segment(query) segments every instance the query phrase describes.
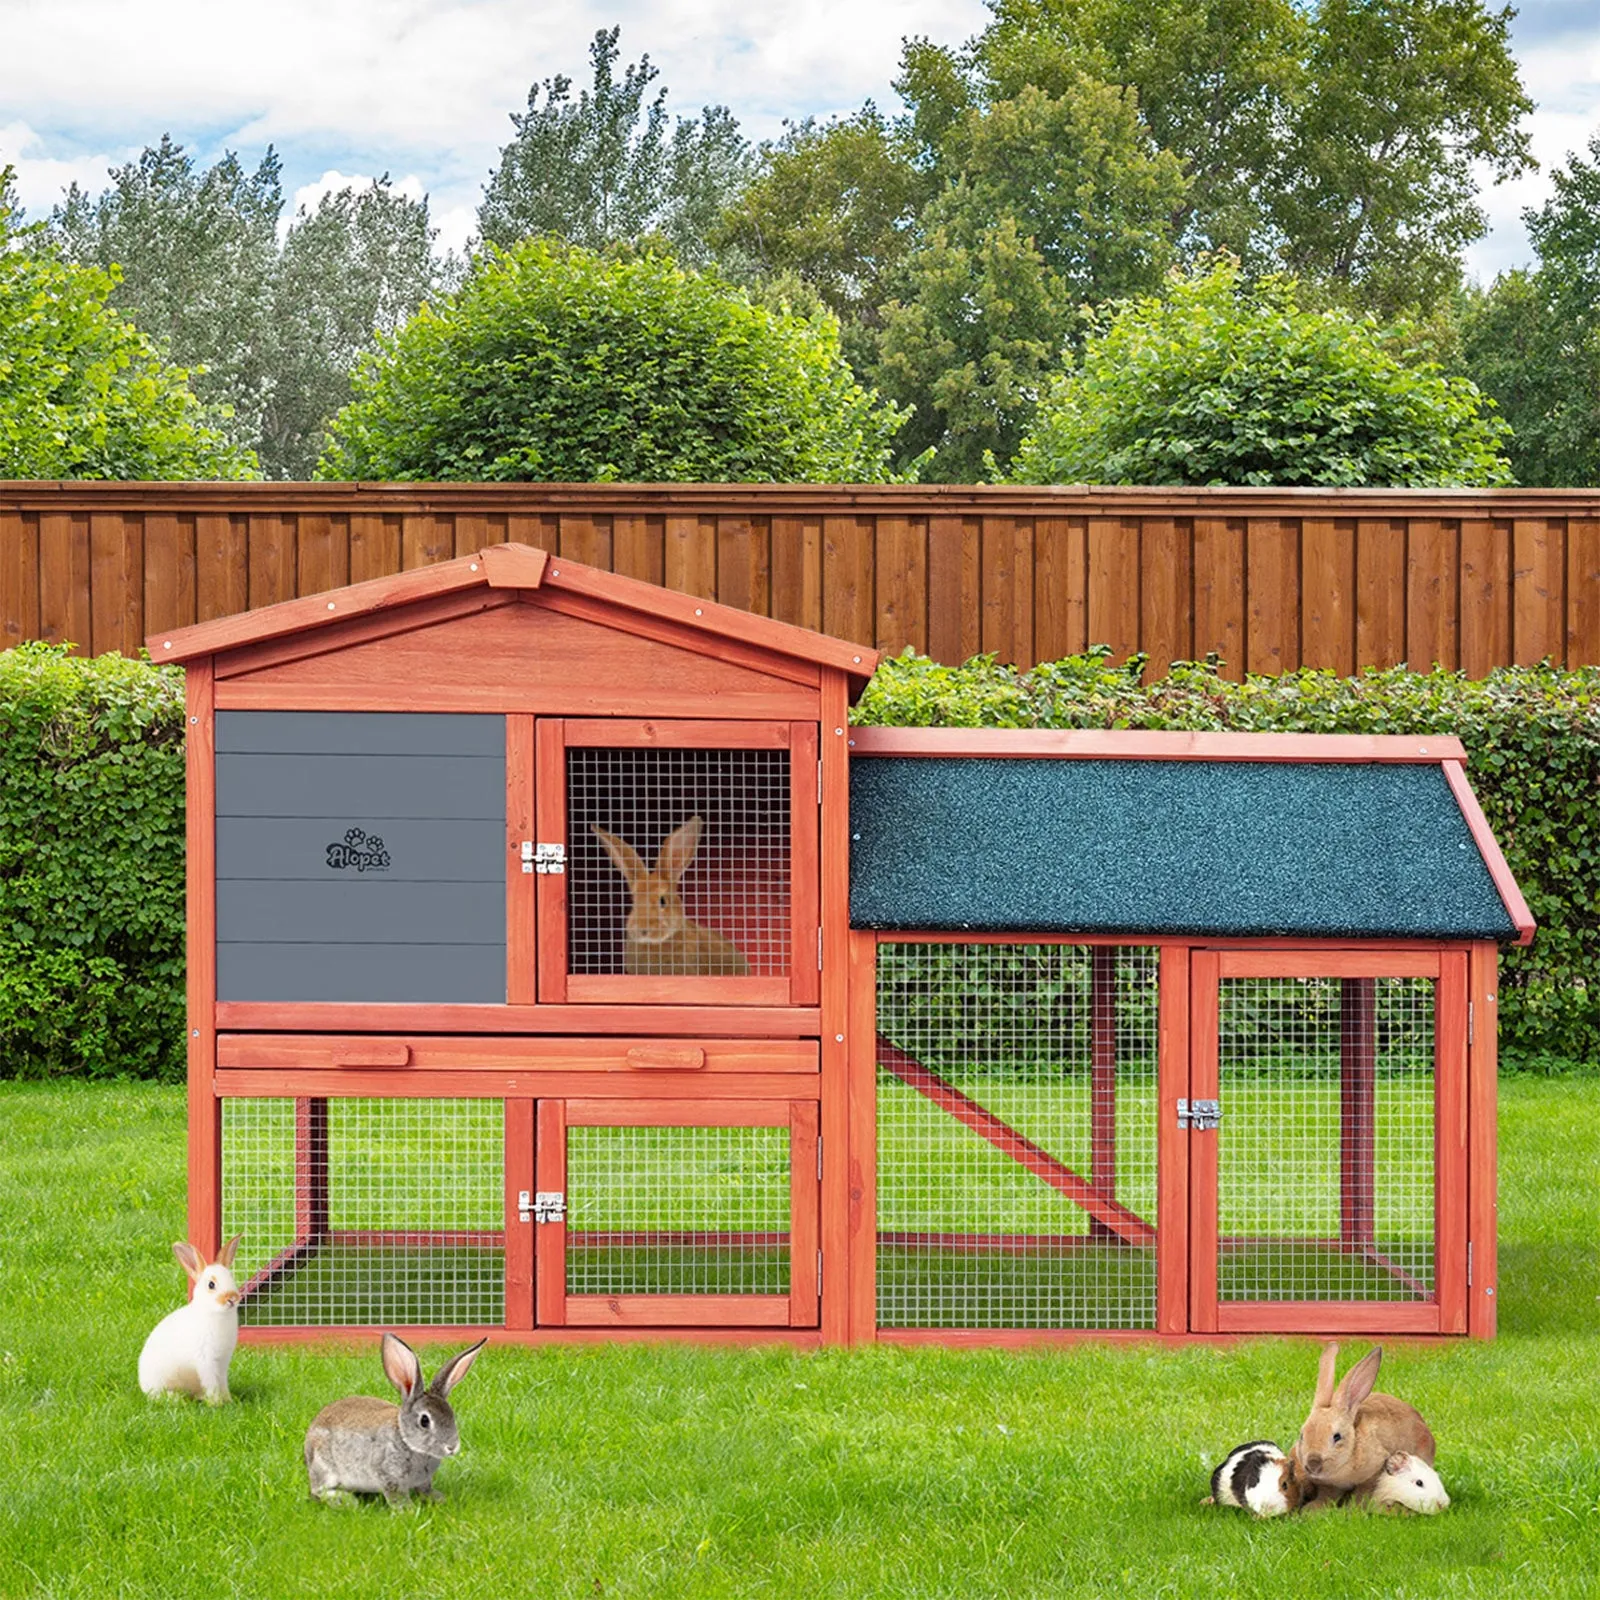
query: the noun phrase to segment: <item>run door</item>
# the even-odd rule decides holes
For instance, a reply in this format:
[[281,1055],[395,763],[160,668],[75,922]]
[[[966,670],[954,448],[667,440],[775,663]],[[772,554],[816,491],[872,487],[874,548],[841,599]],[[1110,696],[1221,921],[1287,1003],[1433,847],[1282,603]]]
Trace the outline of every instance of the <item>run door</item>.
[[1191,1204],[1191,1327],[1198,1332],[1466,1332],[1466,957],[1464,953],[1200,951],[1193,956],[1191,1090],[1177,1117],[1189,1156]]

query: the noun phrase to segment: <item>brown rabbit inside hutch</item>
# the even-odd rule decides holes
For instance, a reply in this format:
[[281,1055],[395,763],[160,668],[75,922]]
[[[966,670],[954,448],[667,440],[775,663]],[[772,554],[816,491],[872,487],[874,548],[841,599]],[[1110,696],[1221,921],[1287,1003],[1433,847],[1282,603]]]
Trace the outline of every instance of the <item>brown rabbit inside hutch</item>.
[[571,970],[646,975],[742,977],[785,973],[789,958],[789,781],[786,750],[571,750],[569,809],[574,847],[585,833],[594,841],[575,851]]

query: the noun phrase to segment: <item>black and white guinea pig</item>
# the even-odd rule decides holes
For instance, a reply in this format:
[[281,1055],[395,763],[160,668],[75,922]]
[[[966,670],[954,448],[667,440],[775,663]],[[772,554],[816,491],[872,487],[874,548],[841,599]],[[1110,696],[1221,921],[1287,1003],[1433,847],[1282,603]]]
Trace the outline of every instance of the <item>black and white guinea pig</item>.
[[1212,1494],[1205,1503],[1237,1507],[1259,1517],[1284,1515],[1299,1509],[1303,1502],[1315,1496],[1315,1487],[1301,1477],[1292,1456],[1286,1456],[1274,1441],[1257,1441],[1237,1446],[1213,1472],[1211,1478]]

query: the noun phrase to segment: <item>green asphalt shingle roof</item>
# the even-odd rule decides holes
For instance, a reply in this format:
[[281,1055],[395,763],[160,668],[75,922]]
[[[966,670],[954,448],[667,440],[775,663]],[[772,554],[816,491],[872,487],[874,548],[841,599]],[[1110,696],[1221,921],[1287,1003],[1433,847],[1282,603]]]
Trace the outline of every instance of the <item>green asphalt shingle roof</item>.
[[857,928],[911,930],[1513,940],[1517,933],[1441,768],[1434,764],[861,756],[851,766],[851,921]]

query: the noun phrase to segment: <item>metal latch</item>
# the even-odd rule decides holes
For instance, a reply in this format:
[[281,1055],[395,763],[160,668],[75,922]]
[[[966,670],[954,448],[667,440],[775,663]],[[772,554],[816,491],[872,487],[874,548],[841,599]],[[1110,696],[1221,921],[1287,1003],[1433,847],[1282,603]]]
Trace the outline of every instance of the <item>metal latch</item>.
[[521,857],[523,873],[536,872],[541,875],[563,874],[565,870],[566,854],[564,845],[557,843],[536,843],[525,839],[521,844]]
[[563,1192],[550,1192],[540,1191],[534,1196],[533,1221],[540,1223],[564,1222],[566,1215],[565,1199]]
[[1179,1099],[1177,1103],[1178,1126],[1180,1130],[1194,1130],[1199,1131],[1214,1130],[1220,1125],[1221,1115],[1220,1101],[1213,1099]]

